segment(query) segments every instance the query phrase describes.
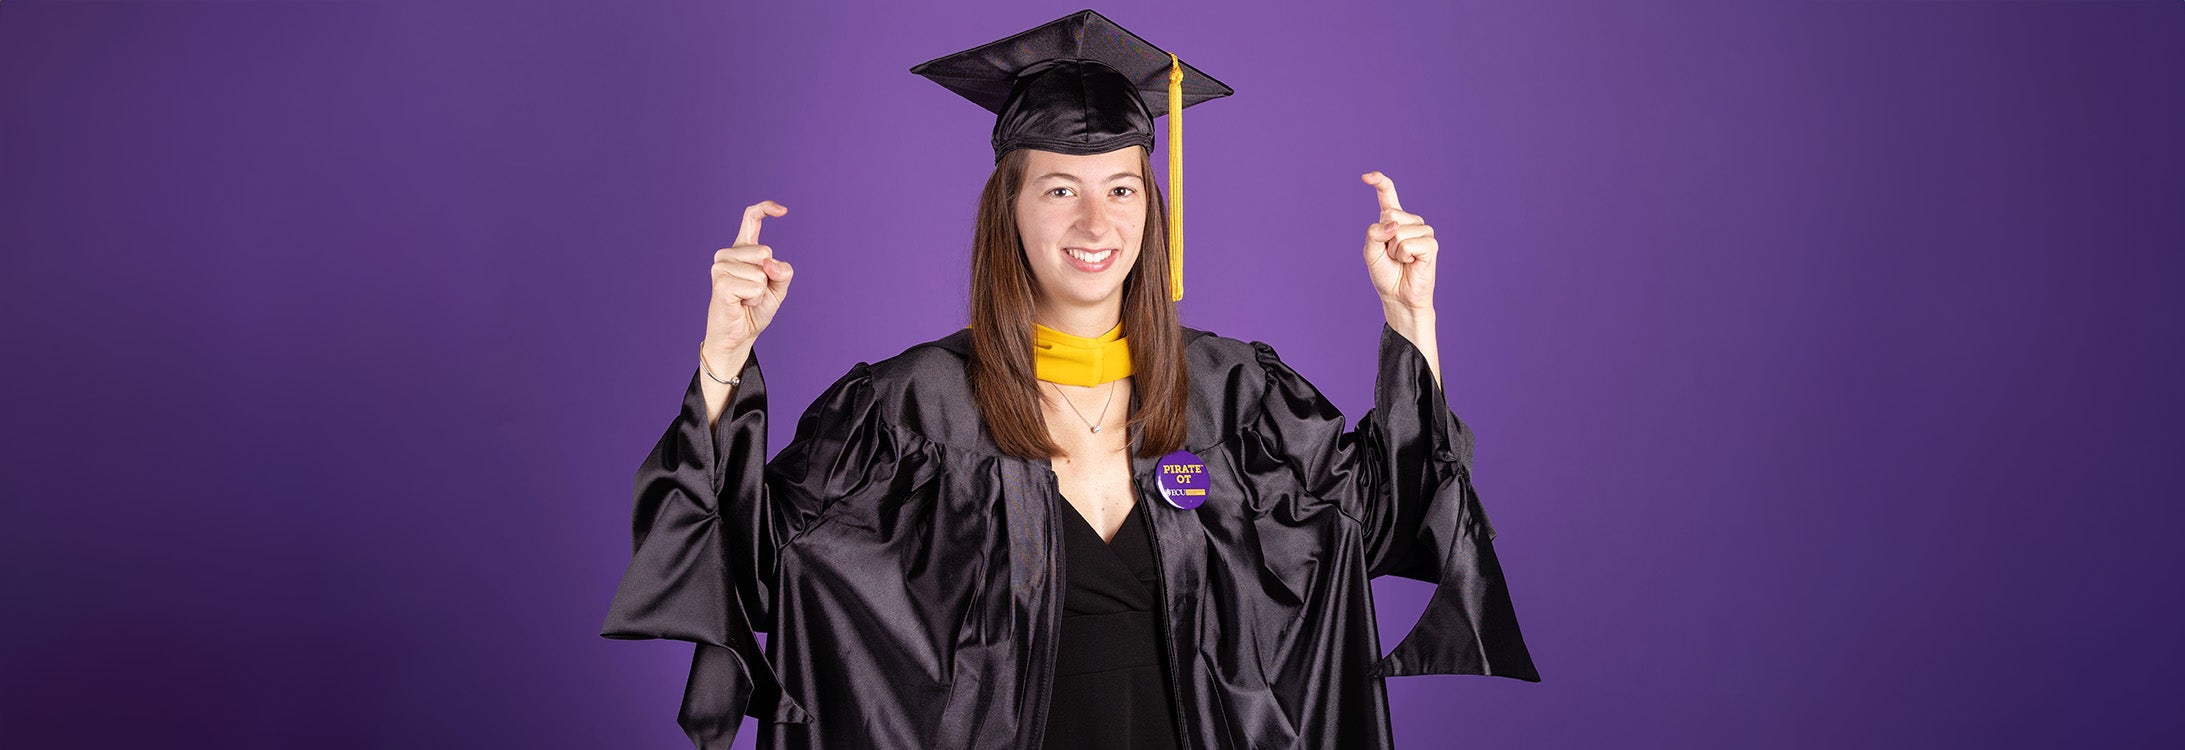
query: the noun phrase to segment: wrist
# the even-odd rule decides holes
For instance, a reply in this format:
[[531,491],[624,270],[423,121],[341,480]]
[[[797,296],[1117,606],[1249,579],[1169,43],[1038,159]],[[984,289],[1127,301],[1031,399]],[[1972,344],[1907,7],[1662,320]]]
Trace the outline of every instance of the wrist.
[[740,380],[740,374],[749,360],[752,347],[749,343],[733,346],[701,342],[701,366],[713,381],[731,386]]
[[1392,302],[1383,301],[1384,316],[1390,327],[1407,338],[1417,341],[1420,334],[1432,334],[1436,324],[1436,314],[1432,307],[1417,308]]
[[1409,342],[1426,362],[1436,388],[1442,383],[1439,361],[1434,310],[1430,308],[1422,309],[1390,304],[1384,311],[1387,317],[1389,326],[1394,332]]

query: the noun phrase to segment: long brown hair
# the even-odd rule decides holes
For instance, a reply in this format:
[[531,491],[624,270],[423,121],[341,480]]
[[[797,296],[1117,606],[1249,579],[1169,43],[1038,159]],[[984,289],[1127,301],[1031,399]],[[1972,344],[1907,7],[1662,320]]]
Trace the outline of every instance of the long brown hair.
[[[972,352],[969,377],[987,428],[1001,451],[1025,458],[1052,458],[1062,453],[1048,433],[1034,367],[1033,342],[1036,284],[1016,225],[1015,200],[1023,182],[1028,154],[1021,149],[1004,154],[982,191],[974,238],[970,302]],[[1129,429],[1142,431],[1139,456],[1158,456],[1181,449],[1186,430],[1187,380],[1180,325],[1167,283],[1169,260],[1165,240],[1166,218],[1160,188],[1151,179],[1150,158],[1141,150],[1140,167],[1145,184],[1148,207],[1139,257],[1122,285],[1121,324],[1130,344],[1134,386]]]

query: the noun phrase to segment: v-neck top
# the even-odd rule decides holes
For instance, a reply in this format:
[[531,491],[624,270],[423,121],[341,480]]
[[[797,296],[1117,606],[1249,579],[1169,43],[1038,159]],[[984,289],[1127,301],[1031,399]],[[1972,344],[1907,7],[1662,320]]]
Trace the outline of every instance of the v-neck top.
[[1094,528],[1066,500],[1059,500],[1055,515],[1064,525],[1065,583],[1055,674],[1044,744],[1045,748],[1180,748],[1169,692],[1158,621],[1160,582],[1150,533],[1141,516],[1142,501],[1131,508],[1111,542],[1103,542]]

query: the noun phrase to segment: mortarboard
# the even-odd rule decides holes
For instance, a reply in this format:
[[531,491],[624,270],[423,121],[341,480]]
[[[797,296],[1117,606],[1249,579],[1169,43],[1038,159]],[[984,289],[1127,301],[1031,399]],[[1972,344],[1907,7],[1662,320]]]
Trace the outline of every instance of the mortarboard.
[[1182,299],[1180,110],[1191,105],[1232,94],[1233,90],[1091,10],[1083,10],[1013,36],[917,65],[910,69],[998,115],[991,139],[997,161],[1012,149],[1028,148],[1077,155],[1104,153],[1135,145],[1151,150],[1154,142],[1153,118],[1169,115],[1168,241],[1172,300]]

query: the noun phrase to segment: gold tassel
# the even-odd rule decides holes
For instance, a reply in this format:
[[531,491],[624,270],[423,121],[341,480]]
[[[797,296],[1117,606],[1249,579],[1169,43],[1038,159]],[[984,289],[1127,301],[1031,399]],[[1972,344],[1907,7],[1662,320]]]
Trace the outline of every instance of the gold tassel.
[[1169,79],[1168,100],[1168,157],[1169,179],[1168,244],[1172,301],[1179,301],[1183,298],[1182,184],[1181,143],[1181,114],[1184,108],[1182,92],[1183,71],[1175,55],[1171,53],[1172,68]]

